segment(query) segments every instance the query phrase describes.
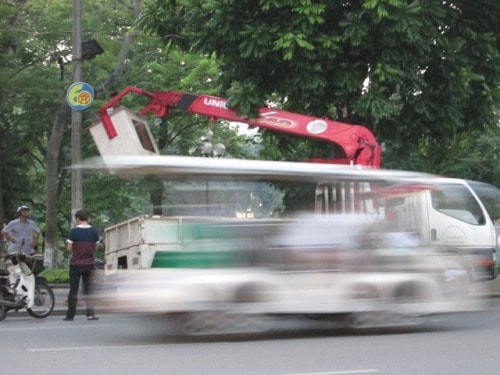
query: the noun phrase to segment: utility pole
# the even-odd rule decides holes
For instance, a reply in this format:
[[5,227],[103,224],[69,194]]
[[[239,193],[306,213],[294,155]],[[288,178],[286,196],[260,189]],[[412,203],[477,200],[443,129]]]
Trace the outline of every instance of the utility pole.
[[[73,17],[72,40],[72,52],[73,82],[81,82],[82,60],[82,47],[81,24],[81,17],[82,11],[81,0],[73,0]],[[71,136],[72,158],[72,164],[75,165],[81,163],[81,144],[82,122],[82,111],[72,109],[71,116]],[[74,221],[74,215],[78,209],[83,208],[82,169],[72,169],[71,176],[71,212],[72,224]]]

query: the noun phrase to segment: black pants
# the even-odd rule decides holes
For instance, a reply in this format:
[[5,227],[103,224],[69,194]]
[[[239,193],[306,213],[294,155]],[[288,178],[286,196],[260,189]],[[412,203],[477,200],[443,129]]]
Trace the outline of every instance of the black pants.
[[66,316],[69,318],[73,318],[76,313],[80,280],[82,281],[83,291],[85,298],[87,316],[94,314],[94,309],[92,301],[90,297],[92,290],[93,277],[94,265],[70,265],[69,274],[70,288],[68,298],[68,308]]

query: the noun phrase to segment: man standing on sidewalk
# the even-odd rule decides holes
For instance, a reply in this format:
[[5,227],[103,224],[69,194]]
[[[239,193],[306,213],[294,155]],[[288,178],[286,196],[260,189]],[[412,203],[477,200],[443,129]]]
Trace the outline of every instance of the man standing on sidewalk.
[[91,294],[93,272],[95,267],[94,252],[97,248],[99,237],[97,230],[88,223],[88,214],[86,210],[80,209],[75,214],[76,226],[72,228],[67,239],[66,248],[71,254],[69,273],[70,288],[68,298],[68,309],[64,321],[72,321],[76,313],[79,284],[81,278],[83,286],[83,293],[85,296],[87,320],[95,320],[99,319],[94,315],[94,310],[92,302],[89,295]]

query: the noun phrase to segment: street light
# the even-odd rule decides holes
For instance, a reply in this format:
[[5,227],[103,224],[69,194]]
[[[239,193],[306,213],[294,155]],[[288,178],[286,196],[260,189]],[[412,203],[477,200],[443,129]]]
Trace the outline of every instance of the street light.
[[213,146],[211,142],[209,141],[203,141],[202,145],[201,146],[201,153],[203,157],[210,157],[213,150]]
[[226,148],[224,144],[220,143],[212,144],[213,133],[210,129],[205,135],[201,137],[201,153],[203,157],[210,157],[223,158],[225,155]]
[[[201,137],[201,153],[203,157],[207,157],[221,158],[225,157],[225,153],[226,149],[225,145],[221,143],[212,144],[213,133],[210,129],[205,135]],[[205,196],[206,212],[206,216],[208,216],[210,212],[209,207],[209,203],[210,199],[209,194],[209,181],[205,179]]]
[[218,143],[213,146],[213,151],[212,149],[213,156],[218,158],[222,158],[225,156],[225,152],[226,148],[224,144],[220,143]]
[[104,53],[104,51],[97,41],[93,39],[89,40],[82,43],[81,58],[83,60],[90,60],[94,59],[97,55]]
[[[73,82],[79,82],[81,79],[82,48],[81,37],[81,13],[82,11],[81,0],[73,0],[73,19],[72,42],[73,57],[72,61],[73,69]],[[81,162],[81,143],[82,121],[82,112],[72,109],[71,116],[71,131],[72,161],[73,166]],[[71,175],[71,188],[72,192],[71,196],[72,200],[71,211],[72,223],[74,223],[74,215],[77,210],[83,208],[83,202],[82,173],[81,169],[73,169]]]

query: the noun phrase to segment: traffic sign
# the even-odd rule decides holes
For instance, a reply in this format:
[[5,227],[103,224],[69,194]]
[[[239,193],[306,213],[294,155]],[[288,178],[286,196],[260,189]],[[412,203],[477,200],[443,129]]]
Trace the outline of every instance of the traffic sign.
[[92,87],[88,83],[84,82],[74,82],[68,89],[66,95],[66,100],[69,106],[74,110],[84,110],[90,107],[94,100],[94,91]]

